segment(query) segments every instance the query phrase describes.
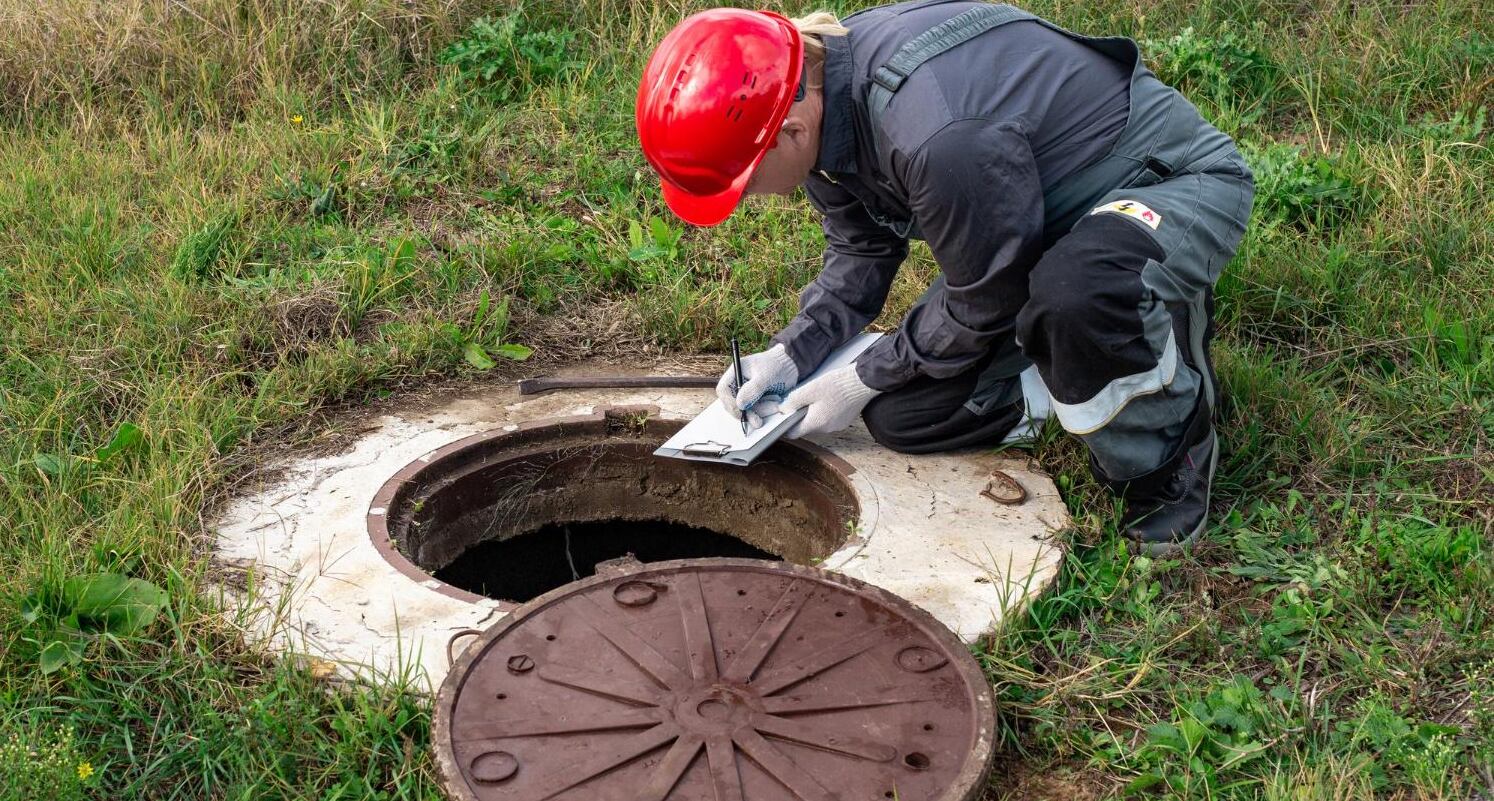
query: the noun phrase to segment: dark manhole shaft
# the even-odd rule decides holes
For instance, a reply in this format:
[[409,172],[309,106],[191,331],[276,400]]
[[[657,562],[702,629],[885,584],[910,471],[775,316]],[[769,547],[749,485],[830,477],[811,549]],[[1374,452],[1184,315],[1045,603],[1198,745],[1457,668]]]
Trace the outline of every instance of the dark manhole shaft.
[[456,799],[575,800],[845,801],[888,798],[959,801],[979,796],[992,754],[993,704],[989,686],[963,644],[932,617],[892,594],[825,571],[751,560],[709,559],[657,564],[569,585],[526,604],[483,635],[454,666],[438,696],[435,730],[438,763],[450,794]]

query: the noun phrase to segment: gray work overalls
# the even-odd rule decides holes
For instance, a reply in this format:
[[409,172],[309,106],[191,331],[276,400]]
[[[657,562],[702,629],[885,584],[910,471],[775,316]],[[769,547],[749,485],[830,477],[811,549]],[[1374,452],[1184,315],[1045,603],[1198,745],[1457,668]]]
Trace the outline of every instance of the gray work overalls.
[[[1164,463],[1181,430],[1162,436],[1168,426],[1191,417],[1202,391],[1205,411],[1216,407],[1216,385],[1208,355],[1213,285],[1243,236],[1254,192],[1250,170],[1231,139],[1203,121],[1194,106],[1145,67],[1135,42],[1125,37],[1084,37],[1008,5],[988,5],[962,13],[910,40],[874,73],[867,102],[875,133],[878,119],[909,75],[927,60],[1000,25],[1021,20],[1036,22],[1132,66],[1127,124],[1108,154],[1044,190],[1045,230],[1064,232],[1089,213],[1113,213],[1128,217],[1145,230],[1166,255],[1160,263],[1149,259],[1140,277],[1150,295],[1137,310],[1157,362],[1154,371],[1117,378],[1089,400],[1072,405],[1053,400],[1053,410],[1066,430],[1083,438],[1110,480],[1124,481],[1132,473]],[[965,407],[980,415],[1024,397],[1020,376],[1031,364],[1015,339],[1001,344]],[[882,218],[876,221],[903,236],[916,235],[912,222]],[[876,149],[880,170],[890,175],[889,148],[879,141]],[[1142,207],[1164,222],[1155,226],[1131,214]]]

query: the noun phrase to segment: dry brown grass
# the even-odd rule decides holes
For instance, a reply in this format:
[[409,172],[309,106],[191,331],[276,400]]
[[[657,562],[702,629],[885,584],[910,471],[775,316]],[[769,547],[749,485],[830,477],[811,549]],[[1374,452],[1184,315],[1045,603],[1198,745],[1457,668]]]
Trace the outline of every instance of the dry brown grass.
[[449,42],[458,26],[485,5],[470,0],[0,0],[0,104],[0,114],[24,118],[54,107],[83,111],[102,102],[192,111],[208,119],[232,117],[267,92],[283,91],[289,76],[296,91],[317,100],[386,90],[431,61],[431,50]]

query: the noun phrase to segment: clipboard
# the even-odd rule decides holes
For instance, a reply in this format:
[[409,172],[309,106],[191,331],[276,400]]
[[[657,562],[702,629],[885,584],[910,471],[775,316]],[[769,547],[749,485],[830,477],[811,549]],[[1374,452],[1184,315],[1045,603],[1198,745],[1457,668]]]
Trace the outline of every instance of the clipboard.
[[[762,425],[745,435],[741,431],[740,416],[726,411],[718,398],[653,453],[658,456],[744,467],[749,465],[807,414],[807,409],[801,409],[791,414],[776,414],[767,418]],[[823,373],[849,364],[883,335],[876,333],[862,333],[832,353],[819,368],[801,383],[814,379]]]

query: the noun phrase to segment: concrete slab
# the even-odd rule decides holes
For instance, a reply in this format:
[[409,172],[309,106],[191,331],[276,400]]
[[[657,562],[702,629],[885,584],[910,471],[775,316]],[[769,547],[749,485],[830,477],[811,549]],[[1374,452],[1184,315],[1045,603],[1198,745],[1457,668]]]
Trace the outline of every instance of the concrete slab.
[[[470,601],[441,592],[437,580],[413,581],[385,560],[374,546],[366,525],[374,495],[391,476],[421,456],[470,435],[493,430],[514,430],[529,421],[598,413],[612,406],[654,406],[663,419],[688,420],[712,400],[708,389],[562,391],[525,398],[506,387],[478,390],[417,412],[390,413],[372,420],[344,452],[288,461],[276,473],[276,480],[229,504],[216,527],[217,560],[226,568],[252,574],[255,591],[238,612],[258,636],[283,649],[338,663],[342,672],[375,675],[411,668],[423,671],[434,687],[446,676],[448,639],[462,630],[489,626],[507,612],[497,600]],[[857,535],[821,564],[897,594],[928,610],[965,640],[972,640],[998,626],[1004,614],[1051,584],[1063,553],[1055,533],[1069,524],[1067,512],[1052,481],[1022,459],[979,452],[908,457],[883,449],[859,426],[814,441],[854,467],[851,478],[862,512]],[[980,495],[991,470],[1003,469],[1026,489],[1027,501],[1006,507]]]

